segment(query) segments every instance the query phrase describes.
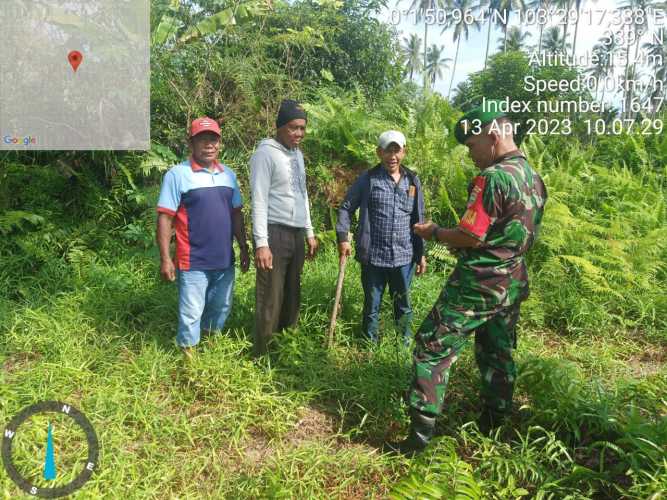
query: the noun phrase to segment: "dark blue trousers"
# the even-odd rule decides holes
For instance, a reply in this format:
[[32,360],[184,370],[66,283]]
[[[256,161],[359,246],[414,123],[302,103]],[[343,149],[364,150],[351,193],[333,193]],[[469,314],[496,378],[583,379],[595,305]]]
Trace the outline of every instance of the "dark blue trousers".
[[393,304],[394,318],[397,330],[403,337],[406,344],[411,341],[412,334],[411,330],[412,310],[409,295],[409,290],[415,267],[414,262],[406,265],[392,268],[378,267],[371,264],[361,264],[361,278],[364,291],[364,304],[362,326],[362,331],[367,339],[373,342],[378,342],[378,328],[380,307],[384,291],[388,283]]

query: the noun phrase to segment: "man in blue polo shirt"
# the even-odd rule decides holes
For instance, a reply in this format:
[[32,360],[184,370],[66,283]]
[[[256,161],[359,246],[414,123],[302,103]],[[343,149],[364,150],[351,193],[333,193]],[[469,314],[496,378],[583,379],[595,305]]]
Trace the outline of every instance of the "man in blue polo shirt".
[[361,264],[361,279],[364,292],[362,331],[368,341],[378,342],[378,325],[380,305],[385,288],[389,286],[397,329],[403,336],[405,345],[410,343],[412,337],[410,325],[412,316],[409,290],[414,272],[421,275],[426,269],[423,239],[414,233],[411,226],[424,220],[424,201],[422,187],[416,174],[402,164],[406,151],[406,139],[400,131],[390,130],[380,134],[376,152],[380,161],[377,166],[361,174],[350,188],[339,210],[336,228],[340,256],[352,254],[348,236],[352,217],[356,210],[360,210],[358,229],[356,236],[356,258]]
[[[192,121],[190,133],[191,158],[173,167],[165,174],[158,203],[157,241],[161,257],[161,275],[165,280],[174,281],[177,277],[179,294],[177,344],[189,359],[192,355],[191,349],[200,341],[200,330],[210,331],[222,329],[231,309],[235,271],[232,240],[235,235],[240,248],[241,271],[246,272],[250,266],[242,208],[242,200],[235,173],[228,167],[218,162],[221,132],[216,120],[205,117]],[[174,263],[170,254],[170,242],[174,228],[176,235],[176,255]]]

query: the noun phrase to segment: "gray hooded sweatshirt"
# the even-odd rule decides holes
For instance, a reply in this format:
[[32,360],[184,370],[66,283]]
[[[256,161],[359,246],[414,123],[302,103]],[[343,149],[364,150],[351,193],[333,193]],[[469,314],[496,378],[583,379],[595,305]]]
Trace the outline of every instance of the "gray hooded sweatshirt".
[[252,204],[253,237],[257,248],[268,246],[268,224],[272,223],[305,229],[307,238],[314,237],[310,214],[308,197],[306,189],[306,176],[303,156],[299,148],[288,149],[274,139],[268,138],[261,141],[250,160],[250,181]]

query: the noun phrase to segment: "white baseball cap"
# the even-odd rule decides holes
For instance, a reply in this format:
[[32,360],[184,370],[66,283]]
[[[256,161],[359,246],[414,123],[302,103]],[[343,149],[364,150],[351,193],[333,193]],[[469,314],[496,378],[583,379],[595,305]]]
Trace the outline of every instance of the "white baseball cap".
[[385,149],[392,143],[398,144],[401,148],[405,147],[406,141],[404,134],[399,131],[394,130],[390,130],[382,133],[379,137],[378,142],[378,146],[383,149]]

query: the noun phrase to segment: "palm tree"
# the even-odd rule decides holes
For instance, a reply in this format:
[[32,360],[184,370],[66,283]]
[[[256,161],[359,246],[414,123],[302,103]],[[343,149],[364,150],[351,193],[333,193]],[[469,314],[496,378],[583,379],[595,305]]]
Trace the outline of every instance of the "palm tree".
[[[612,37],[611,41],[601,38],[598,43],[593,46],[592,52],[596,57],[596,61],[592,67],[586,71],[594,77],[596,81],[595,98],[597,98],[600,80],[607,77],[614,70],[613,63],[613,57],[618,48],[614,39]],[[606,85],[603,85],[602,94],[600,99],[601,103],[603,101],[606,88]]]
[[558,8],[565,9],[566,15],[565,22],[563,28],[563,41],[568,47],[570,46],[567,42],[567,37],[569,25],[570,17],[569,19],[569,14],[572,4],[573,0],[554,0],[554,6]]
[[414,73],[418,73],[423,67],[422,61],[421,44],[421,40],[419,36],[413,33],[409,38],[403,38],[404,43],[401,48],[402,53],[406,61],[406,71],[408,71],[410,80],[412,81]]
[[[580,11],[581,7],[585,0],[574,0],[574,3],[577,14],[577,18],[576,18],[574,35],[572,51],[572,57],[574,58],[576,50],[577,37],[578,33],[578,28],[581,15],[580,16]],[[598,0],[593,0],[596,1]]]
[[493,5],[493,9],[504,14],[505,22],[503,26],[504,34],[504,42],[503,51],[507,52],[507,45],[508,27],[510,20],[510,15],[513,10],[526,10],[526,4],[525,0],[491,0],[491,5]]
[[[648,17],[647,10],[658,2],[655,0],[628,0],[630,2],[617,8],[622,9],[642,10],[645,14],[642,21],[640,16],[632,16],[633,23],[628,26],[628,32],[634,32],[635,44],[634,59],[636,62],[641,37],[647,32],[648,22]],[[628,43],[626,49],[626,66],[624,76],[625,81],[632,81],[631,75],[638,75],[638,72],[634,66],[637,64],[633,64],[633,69],[630,68],[630,36],[628,36]],[[625,103],[625,107],[626,117],[629,116],[629,108],[632,101],[633,91],[631,85],[626,88],[626,94],[624,99]]]
[[427,61],[425,73],[427,76],[431,86],[433,86],[437,80],[442,78],[443,72],[444,70],[449,69],[449,63],[452,59],[443,57],[444,47],[433,44],[427,50],[426,62]]
[[[551,0],[533,0],[526,6],[530,9],[535,10],[541,10],[548,11],[551,6]],[[541,53],[542,49],[542,44],[543,32],[545,23],[539,23],[539,30],[538,49],[538,53]]]
[[489,25],[487,35],[487,45],[485,57],[485,64],[484,68],[486,68],[490,44],[490,36],[492,25],[491,19],[494,14],[499,15],[500,23],[504,31],[505,41],[507,38],[507,26],[509,23],[509,18],[512,10],[517,8],[521,10],[526,9],[525,0],[488,0]]
[[484,69],[486,69],[489,51],[490,43],[490,36],[493,25],[492,15],[495,11],[495,9],[492,0],[489,0],[487,8],[488,22],[486,49],[484,65]]
[[[642,47],[646,52],[648,54],[655,57],[658,61],[653,61],[659,63],[659,59],[667,60],[667,41],[665,38],[667,34],[667,30],[664,28],[659,28],[657,34],[653,39],[654,41],[645,42]],[[659,69],[656,65],[656,69]]]
[[[667,29],[663,28],[659,28],[657,34],[653,42],[645,42],[642,47],[647,54],[654,57],[653,62],[654,75],[655,81],[652,86],[653,90],[647,97],[649,101],[652,111],[652,115],[656,114],[653,105],[655,98],[664,97],[664,87],[667,82],[667,66],[663,63],[667,58],[667,40],[664,39],[667,34]],[[659,81],[662,82],[662,87],[656,83]]]
[[583,2],[583,0],[574,0],[574,3],[577,14],[577,16],[575,24],[575,29],[573,38],[572,57],[573,59],[575,55],[577,39],[579,22],[580,18],[580,9]]
[[[466,15],[460,15],[458,23],[453,16],[448,17],[448,21],[443,30],[443,34],[448,28],[453,28],[453,41],[456,42],[456,54],[454,60],[454,66],[448,92],[448,100],[450,98],[460,47],[461,37],[464,36],[467,42],[469,36],[470,28],[473,27],[480,29],[480,21],[474,18],[471,24],[465,19]],[[478,8],[478,6],[471,4],[473,0],[451,0],[450,6],[454,11],[458,11],[464,13]]]
[[560,29],[556,26],[547,28],[543,42],[544,52],[551,54],[564,53],[570,48],[570,44],[565,42],[564,38],[561,34]]
[[[418,22],[424,20],[427,11],[431,10],[442,9],[446,7],[445,0],[413,0],[408,10],[411,11],[416,11],[416,19]],[[423,67],[426,71],[427,63],[427,53],[428,31],[428,23],[424,21],[424,37],[423,41],[424,45],[424,51],[423,56],[424,58]],[[427,89],[427,75],[425,71],[424,76],[424,89]],[[397,0],[397,5],[401,1]]]
[[630,105],[634,96],[635,87],[635,83],[643,76],[641,72],[637,67],[638,66],[634,64],[629,67],[628,72],[624,76],[621,83],[626,91],[625,108],[622,118],[628,118],[632,117],[633,111]]
[[646,54],[653,57],[652,62],[653,68],[658,72],[664,72],[667,68],[664,63],[667,59],[667,29],[663,27],[658,29],[656,36],[653,37],[653,41],[645,42],[642,47],[646,52]]
[[[527,41],[526,39],[532,35],[528,32],[522,32],[519,27],[514,26],[509,28],[507,40],[506,47],[508,51],[519,51],[523,50],[525,46]],[[498,48],[497,50],[500,51],[504,50],[505,46],[503,42],[499,41]]]
[[[608,73],[603,60],[601,56],[597,56],[599,57],[596,62],[589,68],[585,71],[595,78],[595,100],[597,101],[599,89],[600,79],[605,78]],[[598,52],[594,46],[592,53]],[[603,85],[603,97],[605,88]]]

